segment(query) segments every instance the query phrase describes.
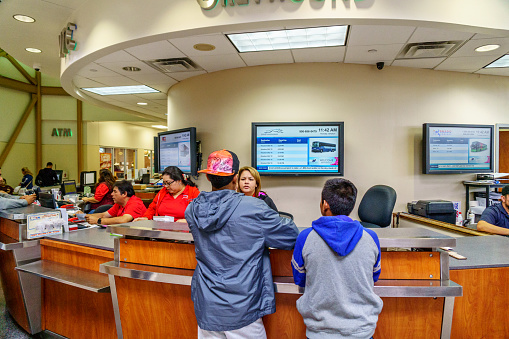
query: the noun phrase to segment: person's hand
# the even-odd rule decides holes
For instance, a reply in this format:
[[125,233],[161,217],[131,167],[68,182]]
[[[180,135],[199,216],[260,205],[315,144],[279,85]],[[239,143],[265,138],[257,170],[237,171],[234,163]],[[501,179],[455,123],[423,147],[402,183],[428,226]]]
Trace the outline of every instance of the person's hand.
[[144,217],[140,217],[136,218],[132,221],[134,222],[142,220],[148,220],[148,218]]
[[90,198],[84,197],[82,199],[83,202],[88,202],[88,199]]
[[179,219],[175,222],[186,223],[187,223],[187,220],[185,219]]
[[33,195],[29,195],[21,196],[20,199],[22,199],[26,200],[29,205],[33,203],[36,199],[36,194],[31,194]]
[[97,215],[91,214],[87,214],[85,217],[86,221],[91,224],[97,224],[97,222],[99,218]]

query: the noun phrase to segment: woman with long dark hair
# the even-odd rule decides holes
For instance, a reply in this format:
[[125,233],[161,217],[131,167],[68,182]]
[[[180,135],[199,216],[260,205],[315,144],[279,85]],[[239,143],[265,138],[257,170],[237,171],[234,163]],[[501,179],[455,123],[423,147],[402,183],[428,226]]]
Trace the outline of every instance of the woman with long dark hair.
[[134,221],[151,219],[155,216],[170,216],[174,217],[175,221],[182,219],[185,221],[184,216],[185,211],[189,203],[198,196],[200,192],[194,183],[186,177],[182,171],[177,166],[170,166],[165,168],[162,174],[162,178],[164,187],[156,196],[145,213],[144,217],[135,219]]
[[99,179],[95,187],[94,197],[84,197],[82,201],[91,203],[91,208],[92,212],[98,207],[104,205],[114,205],[113,199],[111,195],[116,180],[115,178],[109,169],[101,169]]

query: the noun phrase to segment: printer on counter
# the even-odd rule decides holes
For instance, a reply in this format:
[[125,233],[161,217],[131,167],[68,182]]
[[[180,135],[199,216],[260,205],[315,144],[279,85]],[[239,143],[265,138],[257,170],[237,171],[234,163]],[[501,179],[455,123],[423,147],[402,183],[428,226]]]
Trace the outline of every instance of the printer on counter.
[[453,205],[452,201],[438,200],[420,200],[411,206],[412,207],[410,213],[432,219],[449,223],[454,224],[456,223],[456,212]]

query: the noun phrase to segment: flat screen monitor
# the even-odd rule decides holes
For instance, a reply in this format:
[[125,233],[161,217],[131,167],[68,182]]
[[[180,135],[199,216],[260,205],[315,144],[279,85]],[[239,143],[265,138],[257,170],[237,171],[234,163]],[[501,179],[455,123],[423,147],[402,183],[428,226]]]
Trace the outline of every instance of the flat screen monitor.
[[197,175],[197,158],[196,135],[196,128],[193,127],[188,128],[158,133],[158,163],[158,167],[160,174],[167,166],[178,166],[185,174]]
[[344,122],[338,122],[290,122],[284,123],[252,123],[252,141],[251,146],[252,166],[257,169],[260,175],[303,176],[344,176]]
[[85,171],[80,173],[80,181],[81,187],[88,186],[92,186],[96,184],[96,171]]
[[56,184],[61,184],[63,179],[63,170],[55,170],[57,178],[57,180]]
[[76,182],[73,180],[69,180],[71,181],[64,181],[61,186],[62,195],[75,194],[77,193]]
[[423,174],[471,173],[485,173],[494,171],[494,125],[443,124],[427,123],[423,125]]

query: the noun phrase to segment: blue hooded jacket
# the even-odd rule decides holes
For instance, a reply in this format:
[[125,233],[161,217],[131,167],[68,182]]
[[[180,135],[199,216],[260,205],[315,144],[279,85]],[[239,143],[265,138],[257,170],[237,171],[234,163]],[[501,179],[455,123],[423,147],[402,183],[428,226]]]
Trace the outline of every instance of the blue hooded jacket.
[[210,192],[203,192],[191,202],[186,211],[185,216],[194,239],[197,263],[192,281],[191,292],[198,324],[201,329],[212,331],[230,331],[247,326],[265,315],[275,313],[275,299],[268,247],[291,250],[299,232],[291,219],[281,217],[261,200],[230,190],[222,190]]

